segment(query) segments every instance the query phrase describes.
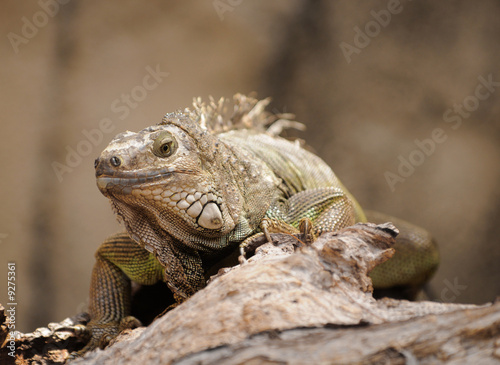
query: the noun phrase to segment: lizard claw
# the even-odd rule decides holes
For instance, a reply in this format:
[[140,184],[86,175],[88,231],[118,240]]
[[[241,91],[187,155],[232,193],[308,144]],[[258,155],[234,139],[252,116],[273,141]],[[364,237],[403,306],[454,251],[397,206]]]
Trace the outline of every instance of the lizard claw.
[[269,219],[266,218],[262,220],[260,227],[267,241],[266,243],[271,243],[274,241],[273,240],[270,233],[270,228],[275,226],[273,224],[273,223],[274,222]]
[[311,245],[316,239],[313,228],[313,224],[311,220],[308,218],[302,218],[299,223],[299,229],[301,236],[301,241],[307,246]]
[[246,263],[247,263],[248,260],[246,258],[245,246],[244,248],[241,244],[239,248],[240,254],[238,257],[239,264],[242,265]]
[[247,262],[247,255],[252,256],[257,248],[263,245],[268,242],[273,242],[268,240],[268,239],[262,231],[253,235],[246,239],[241,243],[239,247],[240,251],[240,255],[238,258],[240,264],[243,264]]
[[70,360],[81,357],[88,352],[98,348],[103,349],[125,329],[132,329],[141,326],[141,322],[133,316],[129,316],[122,319],[118,322],[116,321],[105,323],[94,323],[91,320],[87,326],[82,325],[78,325],[73,329],[69,329],[72,330],[77,331],[81,334],[89,337],[87,345],[78,351],[72,352],[68,358]]
[[[257,248],[267,243],[274,243],[271,233],[282,233],[295,235],[299,233],[297,229],[285,222],[277,219],[264,218],[260,225],[261,232],[253,235],[243,241],[240,245],[240,255],[238,259],[240,264],[243,264],[247,262],[246,256],[254,253]],[[314,234],[312,228],[312,222],[308,219],[302,219],[299,225],[300,231],[303,235],[304,239],[308,242],[314,241]]]

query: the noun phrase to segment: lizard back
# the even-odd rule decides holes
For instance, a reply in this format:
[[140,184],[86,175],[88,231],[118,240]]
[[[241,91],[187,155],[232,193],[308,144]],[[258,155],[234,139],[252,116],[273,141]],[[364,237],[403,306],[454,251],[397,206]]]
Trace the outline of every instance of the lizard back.
[[256,157],[264,162],[282,182],[281,187],[282,192],[285,199],[305,190],[330,187],[339,188],[350,198],[354,206],[356,221],[366,221],[362,209],[355,199],[348,191],[337,177],[329,166],[319,157],[303,148],[298,141],[293,142],[278,136],[274,136],[264,133],[260,133],[253,130],[241,129],[219,134],[218,137],[229,145],[233,145],[253,153]]

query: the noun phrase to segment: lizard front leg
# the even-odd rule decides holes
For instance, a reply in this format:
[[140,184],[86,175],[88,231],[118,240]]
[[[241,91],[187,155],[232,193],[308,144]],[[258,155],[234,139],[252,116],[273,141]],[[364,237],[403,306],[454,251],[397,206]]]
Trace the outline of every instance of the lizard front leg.
[[[340,188],[330,187],[310,189],[298,193],[285,200],[278,201],[270,207],[259,227],[262,232],[252,235],[240,244],[240,262],[244,262],[247,253],[254,252],[255,248],[266,242],[273,242],[269,233],[285,233],[294,235],[301,234],[303,243],[310,244],[320,234],[325,231],[334,231],[351,225],[355,223],[354,205],[347,195]],[[264,235],[267,241],[261,240]]]
[[72,354],[72,358],[81,356],[86,352],[96,348],[103,348],[124,329],[139,326],[140,322],[130,315],[131,291],[131,280],[143,285],[152,285],[163,278],[163,268],[154,255],[145,250],[132,241],[126,233],[120,233],[109,238],[100,246],[95,255],[96,259],[91,278],[89,312],[91,320],[85,328],[91,337],[88,343],[82,350]]
[[305,190],[294,195],[288,199],[288,210],[284,218],[286,222],[297,228],[304,218],[308,218],[313,224],[314,235],[319,236],[322,232],[333,231],[355,224],[355,208],[351,199],[347,196],[343,190],[337,187],[325,187]]
[[164,280],[173,293],[176,300],[179,303],[183,301],[205,286],[204,270],[201,258],[197,251],[181,244],[173,239],[171,239],[159,246],[155,247],[155,253],[157,258],[165,269],[164,274]]

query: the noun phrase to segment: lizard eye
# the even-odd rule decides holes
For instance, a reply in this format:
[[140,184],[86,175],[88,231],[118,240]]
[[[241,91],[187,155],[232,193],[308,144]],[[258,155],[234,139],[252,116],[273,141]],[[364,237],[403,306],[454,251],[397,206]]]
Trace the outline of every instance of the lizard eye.
[[171,156],[175,152],[177,148],[177,143],[175,139],[170,132],[167,131],[160,133],[153,143],[153,153],[157,156],[163,158]]

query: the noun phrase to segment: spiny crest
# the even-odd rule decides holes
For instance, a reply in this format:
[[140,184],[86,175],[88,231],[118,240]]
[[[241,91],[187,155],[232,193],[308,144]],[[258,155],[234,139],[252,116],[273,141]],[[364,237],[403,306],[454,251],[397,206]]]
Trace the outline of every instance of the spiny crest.
[[234,94],[232,104],[230,99],[220,98],[217,102],[210,96],[209,103],[203,102],[200,97],[194,98],[193,103],[194,110],[187,108],[182,111],[166,114],[160,124],[169,124],[176,120],[175,125],[179,122],[183,124],[190,124],[185,126],[190,129],[195,129],[209,132],[211,134],[217,134],[237,129],[247,129],[269,134],[275,136],[279,135],[284,129],[293,128],[301,130],[305,129],[304,125],[292,120],[295,116],[289,113],[278,114],[274,114],[265,110],[271,99],[269,98],[258,100],[251,96],[247,96],[240,94]]

